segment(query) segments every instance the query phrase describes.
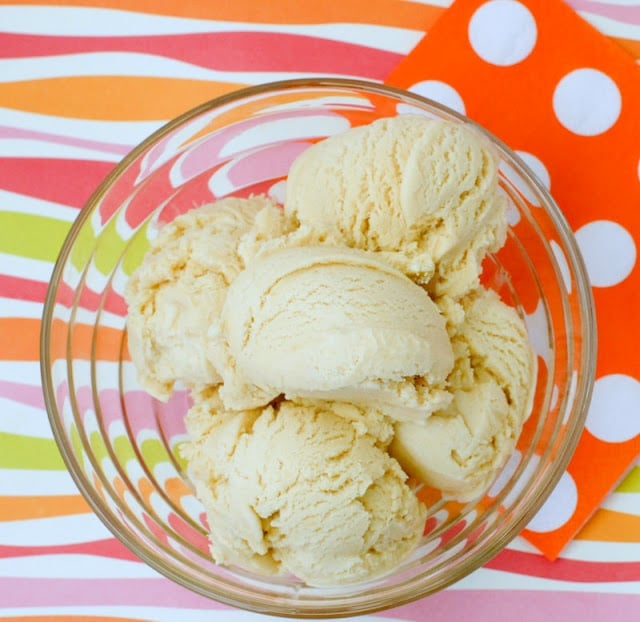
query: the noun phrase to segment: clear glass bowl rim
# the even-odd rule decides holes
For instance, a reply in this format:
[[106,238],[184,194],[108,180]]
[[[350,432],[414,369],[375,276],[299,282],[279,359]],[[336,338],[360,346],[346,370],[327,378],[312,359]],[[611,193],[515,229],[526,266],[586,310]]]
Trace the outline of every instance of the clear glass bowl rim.
[[[593,296],[584,261],[570,227],[550,193],[521,158],[496,136],[469,118],[435,101],[398,88],[367,80],[329,78],[306,78],[269,82],[236,90],[205,102],[185,112],[162,126],[131,150],[102,181],[82,208],[67,235],[53,269],[44,304],[40,336],[40,366],[45,405],[53,435],[67,468],[80,491],[98,517],[118,540],[152,568],[177,583],[199,594],[229,605],[268,614],[300,618],[331,618],[372,613],[412,602],[449,586],[484,564],[502,550],[526,525],[540,508],[560,479],[575,450],[584,427],[595,378],[597,339]],[[108,190],[141,154],[177,127],[208,111],[239,100],[272,92],[310,88],[350,89],[394,98],[433,109],[467,124],[489,139],[507,162],[542,197],[542,205],[552,220],[567,255],[567,261],[575,276],[580,322],[582,328],[579,355],[581,366],[572,407],[573,416],[568,419],[564,445],[539,487],[539,494],[528,503],[523,511],[491,545],[476,551],[444,581],[434,586],[418,579],[390,592],[385,598],[372,603],[359,602],[359,596],[347,597],[342,605],[334,604],[325,609],[320,599],[315,609],[308,600],[301,610],[295,606],[270,602],[271,596],[254,602],[229,592],[214,593],[169,566],[110,520],[92,486],[85,478],[66,439],[56,401],[54,385],[50,365],[50,335],[58,283],[80,230]]]

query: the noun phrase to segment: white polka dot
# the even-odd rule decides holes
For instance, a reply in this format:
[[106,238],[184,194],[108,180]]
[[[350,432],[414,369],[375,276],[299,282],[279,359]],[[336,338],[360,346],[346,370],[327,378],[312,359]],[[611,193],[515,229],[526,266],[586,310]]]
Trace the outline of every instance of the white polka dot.
[[511,200],[509,199],[505,213],[508,224],[512,227],[518,224],[519,221],[521,220],[520,213]]
[[637,170],[638,178],[640,181],[640,160],[639,159]]
[[[551,181],[549,173],[546,167],[540,159],[534,155],[525,151],[517,150],[516,152],[534,174],[542,185],[548,190],[550,189]],[[529,202],[536,207],[540,207],[540,202],[536,194],[527,186],[520,182],[520,186],[518,188]]]
[[564,253],[558,243],[552,240],[550,244],[553,253],[555,257],[568,294],[570,294],[572,290],[572,283],[570,270]]
[[522,458],[522,454],[518,450],[514,450],[501,471],[487,493],[488,496],[493,497],[497,497],[498,495],[504,488],[515,472]]
[[410,87],[409,91],[421,96],[431,99],[460,113],[465,115],[465,106],[461,96],[452,86],[444,82],[436,80],[426,80],[417,83]]
[[605,220],[601,220],[588,223],[577,230],[575,236],[584,259],[589,277],[593,286],[600,287],[609,287],[619,283],[629,276],[636,262],[636,247],[633,239],[627,230],[616,222]]
[[604,73],[598,70],[590,68],[582,68],[570,72],[560,80],[553,94],[553,108],[558,121],[569,131],[582,136],[591,136],[600,134],[611,128],[618,118],[621,110],[621,95],[618,87],[614,81]]
[[563,419],[563,423],[567,422],[570,416],[575,400],[577,390],[578,378],[578,372],[575,370],[573,370],[571,377],[570,383],[568,389],[565,412]]
[[[522,180],[518,174],[511,165],[504,161],[499,163],[499,171],[504,178],[508,181],[510,185],[514,187],[522,194],[526,196],[525,193],[527,189]],[[509,205],[508,203],[507,210],[507,219],[509,219]],[[507,199],[511,203],[511,199]]]
[[507,508],[516,502],[525,489],[529,488],[539,466],[540,460],[538,455],[534,454],[529,456],[527,462],[515,481],[511,481],[514,473],[510,476],[507,484],[511,484],[512,487],[502,501],[502,505]]
[[[505,162],[501,162],[499,168],[502,173],[517,189],[527,200],[531,204],[537,207],[541,204],[538,196],[519,174],[515,170],[514,168]],[[546,168],[539,158],[525,151],[516,151],[515,153],[519,155],[546,189],[550,189],[550,177]]]
[[551,338],[549,330],[549,323],[547,315],[547,310],[540,299],[534,311],[530,314],[525,314],[525,323],[530,342],[534,350],[545,362],[548,369],[551,353]]
[[506,206],[505,214],[508,224],[513,227],[513,226],[517,225],[521,218],[520,212],[512,199],[503,187],[499,187],[498,191],[504,198],[506,202],[507,208]]
[[640,382],[632,377],[622,374],[612,374],[600,378],[595,382],[591,404],[587,416],[586,427],[591,434],[603,441],[613,443],[629,441],[640,433]]
[[577,488],[575,482],[569,473],[565,472],[561,477],[558,483],[542,507],[529,523],[527,529],[536,532],[548,532],[553,531],[561,527],[568,522],[573,515],[576,509],[578,497]]
[[517,150],[515,153],[520,156],[520,157],[531,170],[546,189],[549,190],[551,186],[551,181],[549,173],[546,167],[538,157],[528,152],[520,150]]
[[537,28],[535,19],[531,12],[522,4],[514,0],[491,0],[478,8],[473,15],[469,23],[468,36],[472,47],[476,54],[485,61],[492,64],[502,66],[510,66],[522,61],[531,53],[535,46],[537,37]]

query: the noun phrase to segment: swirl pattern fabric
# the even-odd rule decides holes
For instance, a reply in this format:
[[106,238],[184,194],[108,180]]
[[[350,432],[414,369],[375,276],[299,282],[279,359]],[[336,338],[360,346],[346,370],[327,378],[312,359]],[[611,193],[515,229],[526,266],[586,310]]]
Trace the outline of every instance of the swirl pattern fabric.
[[[183,589],[144,565],[111,535],[80,496],[56,448],[45,413],[38,366],[40,317],[53,262],[79,209],[116,163],[136,144],[169,119],[207,99],[245,85],[312,74],[385,80],[447,11],[451,0],[347,0],[331,3],[301,3],[296,1],[212,3],[134,0],[0,1],[0,344],[0,617],[7,620],[173,620],[259,620],[262,616],[235,611]],[[619,622],[636,621],[640,595],[640,467],[634,466],[554,563],[544,558],[523,538],[516,539],[503,553],[457,585],[428,599],[363,619],[414,621],[462,619],[501,621],[518,616],[524,622],[557,618],[557,611],[568,611],[566,620],[609,619],[613,611]],[[640,8],[622,0],[569,0],[574,10],[634,59],[640,59]],[[183,162],[176,175],[197,175],[198,161]],[[242,171],[229,171],[215,183],[232,185]],[[166,494],[180,496],[179,482],[165,481]],[[140,421],[141,442],[154,443],[144,437],[144,421]],[[621,388],[635,396],[635,384]]]

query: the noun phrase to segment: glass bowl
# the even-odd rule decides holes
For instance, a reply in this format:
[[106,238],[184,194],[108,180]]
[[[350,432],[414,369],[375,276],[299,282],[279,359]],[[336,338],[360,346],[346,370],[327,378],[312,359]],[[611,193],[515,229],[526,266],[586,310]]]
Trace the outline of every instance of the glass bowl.
[[446,502],[427,490],[428,517],[421,545],[392,573],[371,582],[332,588],[312,588],[290,578],[266,578],[238,569],[217,566],[209,556],[204,510],[192,492],[178,448],[186,439],[183,417],[189,405],[187,393],[178,389],[167,404],[153,400],[138,386],[126,344],[126,308],[123,298],[125,283],[140,262],[159,225],[194,207],[226,195],[244,196],[265,192],[281,200],[288,168],[295,157],[312,142],[379,118],[411,112],[473,125],[468,119],[434,102],[394,88],[356,80],[316,79],[271,83],[234,92],[201,105],[170,122],[132,151],[99,186],[73,225],[55,267],[45,305],[41,342],[41,365],[46,404],[54,434],[72,476],[98,516],[125,545],[157,571],[200,594],[231,605],[265,613],[302,617],[331,617],[360,614],[399,605],[429,595],[464,577],[496,554],[523,529],[547,497],[565,469],[582,430],[593,381],[595,358],[593,304],[584,266],[572,234],[551,196],[518,156],[481,128],[500,156],[500,184],[508,199],[510,228],[504,249],[486,259],[482,280],[522,313],[538,356],[539,368],[533,410],[512,456],[486,495],[468,504]]

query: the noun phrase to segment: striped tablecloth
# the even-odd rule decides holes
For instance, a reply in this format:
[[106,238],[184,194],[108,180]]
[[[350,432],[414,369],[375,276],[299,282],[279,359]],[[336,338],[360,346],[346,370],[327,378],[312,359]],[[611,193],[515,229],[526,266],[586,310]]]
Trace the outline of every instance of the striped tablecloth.
[[[38,360],[39,319],[53,262],[73,219],[98,183],[134,145],[175,115],[207,99],[240,86],[306,75],[356,76],[382,81],[414,46],[448,6],[451,0],[347,0],[320,2],[238,0],[211,2],[157,0],[71,0],[63,1],[0,2],[0,618],[18,620],[257,620],[263,617],[227,608],[178,587],[143,564],[116,541],[90,510],[67,474],[50,432],[42,398]],[[498,622],[516,617],[522,622],[543,620],[635,622],[640,619],[640,465],[634,467],[556,562],[548,562],[521,538],[483,568],[439,595],[362,620],[465,620]],[[569,0],[576,11],[638,59],[640,55],[640,3],[629,0]]]

